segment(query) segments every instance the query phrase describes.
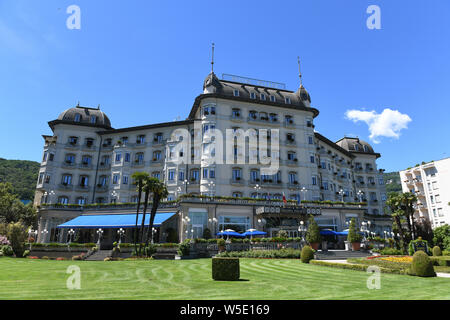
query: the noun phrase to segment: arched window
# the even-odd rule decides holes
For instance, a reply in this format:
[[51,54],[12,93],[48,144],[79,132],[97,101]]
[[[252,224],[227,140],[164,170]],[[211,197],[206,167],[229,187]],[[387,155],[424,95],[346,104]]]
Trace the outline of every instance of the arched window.
[[74,117],[74,122],[80,122],[82,118],[81,114],[77,113],[76,113]]
[[233,192],[232,195],[232,197],[239,198],[243,197],[242,196],[242,193],[240,192]]
[[79,205],[83,205],[86,204],[86,198],[84,197],[79,197],[76,199],[76,203]]

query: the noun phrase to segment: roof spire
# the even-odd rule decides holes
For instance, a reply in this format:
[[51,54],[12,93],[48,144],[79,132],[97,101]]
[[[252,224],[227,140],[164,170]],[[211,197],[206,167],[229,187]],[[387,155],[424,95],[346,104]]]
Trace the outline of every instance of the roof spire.
[[211,73],[213,73],[214,57],[214,41],[212,44],[212,52],[211,67]]
[[80,102],[78,100],[78,103],[76,107],[80,107]]
[[300,59],[298,55],[297,59],[298,57],[298,68],[300,83],[300,88],[302,85],[302,77],[300,63]]

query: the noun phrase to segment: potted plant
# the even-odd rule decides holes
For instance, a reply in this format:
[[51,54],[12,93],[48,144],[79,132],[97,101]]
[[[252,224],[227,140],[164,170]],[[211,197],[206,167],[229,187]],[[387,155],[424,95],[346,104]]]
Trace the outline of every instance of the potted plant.
[[349,230],[348,232],[348,236],[347,240],[351,243],[353,252],[354,251],[356,251],[360,250],[360,245],[362,238],[362,237],[358,232],[358,231],[356,227],[356,222],[355,218],[352,218],[350,224]]
[[314,219],[315,218],[311,215],[309,219],[308,228],[306,234],[306,239],[307,241],[310,245],[312,249],[317,250],[322,239],[321,238],[319,227]]

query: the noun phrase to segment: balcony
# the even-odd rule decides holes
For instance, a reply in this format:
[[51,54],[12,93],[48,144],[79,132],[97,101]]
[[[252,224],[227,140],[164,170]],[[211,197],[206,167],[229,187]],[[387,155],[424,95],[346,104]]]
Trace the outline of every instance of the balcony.
[[85,185],[76,185],[75,188],[76,191],[88,192],[90,191],[90,187]]
[[73,143],[69,142],[65,144],[65,148],[68,149],[72,150],[76,150],[80,149],[80,145],[76,144],[78,143]]
[[232,114],[229,119],[232,121],[241,122],[244,120],[241,114],[239,113],[235,114]]
[[369,181],[371,182],[368,182],[367,186],[369,187],[367,188],[376,188],[376,183],[373,181]]
[[112,151],[114,146],[111,144],[103,144],[101,150],[104,151]]
[[109,188],[108,189],[108,185],[104,184],[106,185],[101,184],[97,184],[96,188],[96,192],[100,193],[107,192]]
[[109,163],[105,164],[107,163],[101,162],[99,165],[99,169],[102,170],[109,170],[111,168],[111,164]]
[[81,149],[84,151],[92,152],[97,150],[97,147],[91,144],[85,144],[81,146]]
[[58,185],[58,190],[70,191],[73,190],[73,185],[71,184],[66,183],[62,183]]
[[154,139],[152,143],[153,146],[161,146],[165,144],[167,140],[168,139]]
[[82,162],[84,163],[80,163],[78,166],[79,169],[83,169],[88,170],[92,169],[93,167],[91,163],[86,163]]
[[135,167],[144,167],[145,165],[145,161],[141,160],[142,161],[136,160],[130,164],[132,165],[130,166]]
[[288,166],[298,166],[298,159],[296,158],[292,159],[289,159],[284,161],[284,164]]
[[64,160],[61,164],[61,167],[64,168],[75,168],[76,166],[75,162],[65,161]]
[[230,184],[233,185],[244,185],[245,183],[245,182],[242,178],[238,177],[234,178],[231,178],[230,180]]

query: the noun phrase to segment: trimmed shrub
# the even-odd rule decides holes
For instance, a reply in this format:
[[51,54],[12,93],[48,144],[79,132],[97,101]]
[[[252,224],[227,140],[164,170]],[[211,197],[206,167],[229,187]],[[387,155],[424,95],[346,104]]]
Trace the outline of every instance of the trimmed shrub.
[[286,249],[272,250],[258,250],[236,251],[228,251],[220,253],[215,257],[227,257],[248,258],[273,258],[278,259],[276,258],[293,259],[300,259],[300,250],[289,248]]
[[190,241],[189,239],[185,239],[180,245],[179,244],[178,255],[183,256],[189,256],[190,252]]
[[356,222],[355,218],[352,218],[350,223],[347,240],[348,241],[351,243],[360,243],[362,239],[362,237],[358,232],[357,228],[356,227]]
[[428,241],[427,240],[423,240],[422,237],[418,237],[418,239],[410,241],[408,248],[409,255],[414,255],[414,253],[418,251],[422,251],[428,254],[429,255],[431,255],[431,253],[429,249]]
[[450,250],[443,250],[442,252],[443,256],[450,256]]
[[3,246],[1,250],[4,256],[12,256],[14,253],[12,247],[8,245],[4,245],[6,246]]
[[433,256],[442,256],[442,251],[441,251],[440,247],[436,246],[434,246],[432,250]]
[[145,248],[144,249],[144,254],[149,257],[156,253],[157,252],[157,248],[156,245],[152,244],[150,244]]
[[431,261],[434,266],[450,266],[450,257],[446,256],[431,256],[433,257],[429,257]]
[[212,258],[212,278],[215,280],[230,281],[234,281],[239,280],[240,276],[240,269],[239,258],[220,257]]
[[301,255],[300,257],[302,262],[305,263],[309,263],[311,259],[312,261],[314,258],[314,253],[311,247],[309,246],[304,246],[301,251]]
[[410,274],[413,275],[423,277],[435,277],[436,275],[431,261],[427,254],[423,251],[419,250],[419,251],[415,252],[413,256],[413,259],[410,270]]
[[223,239],[217,239],[217,241],[216,241],[218,246],[224,246],[226,245],[226,241]]
[[23,253],[23,257],[27,257],[30,253],[30,251],[29,250],[25,250]]
[[309,244],[314,243],[320,243],[322,240],[322,236],[321,238],[319,227],[313,216],[310,216],[309,221],[308,228],[306,234],[306,240]]

